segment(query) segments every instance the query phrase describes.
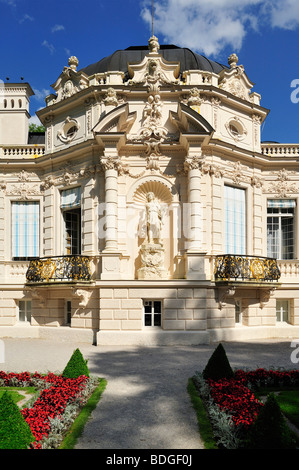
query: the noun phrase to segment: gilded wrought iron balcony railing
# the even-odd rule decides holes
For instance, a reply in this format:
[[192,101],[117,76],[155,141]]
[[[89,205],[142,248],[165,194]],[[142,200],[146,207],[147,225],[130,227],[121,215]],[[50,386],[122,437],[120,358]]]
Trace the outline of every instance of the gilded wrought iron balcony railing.
[[91,276],[90,265],[88,256],[78,255],[65,255],[67,256],[48,257],[31,259],[29,265],[26,275],[27,282],[32,283],[37,283],[59,281],[79,282],[82,281],[91,281]]
[[274,282],[279,280],[280,276],[280,271],[277,262],[275,258],[258,257],[242,255],[221,255],[215,257],[215,266],[214,273],[215,281],[245,281],[268,282]]

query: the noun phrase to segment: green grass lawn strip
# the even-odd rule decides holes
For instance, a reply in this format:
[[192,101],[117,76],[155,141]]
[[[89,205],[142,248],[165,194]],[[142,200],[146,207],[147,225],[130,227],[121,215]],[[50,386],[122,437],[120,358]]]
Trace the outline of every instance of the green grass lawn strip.
[[78,439],[81,435],[83,431],[85,425],[92,412],[97,405],[106,387],[107,383],[106,379],[99,379],[99,384],[94,391],[88,400],[86,404],[82,409],[73,423],[59,447],[59,449],[73,449]]
[[33,387],[18,387],[13,386],[9,387],[0,387],[0,399],[6,390],[10,395],[12,399],[16,404],[21,401],[25,398],[23,394],[18,393],[19,390],[25,392],[28,396],[28,401],[32,394],[36,393],[36,389]]
[[294,391],[280,391],[276,396],[277,401],[282,411],[287,418],[299,429],[299,390]]
[[189,394],[193,407],[196,413],[199,431],[201,437],[203,441],[204,445],[206,449],[216,449],[218,448],[215,441],[211,424],[202,401],[198,394],[198,393],[191,377],[188,381],[187,390]]

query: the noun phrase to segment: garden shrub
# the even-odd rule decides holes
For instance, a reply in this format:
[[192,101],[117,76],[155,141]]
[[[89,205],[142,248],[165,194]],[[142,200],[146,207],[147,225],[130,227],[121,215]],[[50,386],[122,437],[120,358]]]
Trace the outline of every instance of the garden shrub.
[[89,370],[87,366],[87,360],[84,359],[79,349],[77,348],[73,353],[64,370],[62,374],[62,376],[69,378],[77,378],[80,376],[84,375],[88,377],[89,377]]
[[6,391],[0,400],[0,449],[27,449],[31,443],[35,440],[30,428],[28,424],[27,424],[18,407],[13,401],[8,392]]
[[295,448],[296,444],[287,425],[286,421],[282,413],[273,393],[268,395],[265,405],[261,409],[248,435],[247,447],[253,449],[280,449]]
[[229,362],[224,348],[220,342],[210,358],[203,372],[203,376],[205,380],[211,379],[216,381],[223,378],[230,379],[234,374]]

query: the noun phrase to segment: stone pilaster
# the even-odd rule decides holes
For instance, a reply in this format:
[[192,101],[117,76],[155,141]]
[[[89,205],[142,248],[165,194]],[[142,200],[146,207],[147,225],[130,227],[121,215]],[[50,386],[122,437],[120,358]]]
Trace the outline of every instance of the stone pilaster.
[[202,175],[201,168],[203,160],[200,156],[190,156],[185,161],[184,168],[188,175],[189,198],[188,217],[188,222],[187,243],[185,255],[186,263],[186,275],[187,279],[205,280],[210,278],[210,264],[202,245],[202,236],[203,230],[202,228],[203,220],[201,194],[200,185],[201,187],[201,177]]

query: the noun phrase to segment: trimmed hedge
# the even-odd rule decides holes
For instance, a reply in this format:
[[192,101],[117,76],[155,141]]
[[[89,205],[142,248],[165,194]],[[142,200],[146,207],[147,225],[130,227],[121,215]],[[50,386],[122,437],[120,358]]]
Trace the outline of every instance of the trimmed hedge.
[[14,402],[7,391],[5,392],[0,400],[0,449],[27,449],[31,443],[35,440],[30,428],[26,422],[18,407]]
[[224,348],[220,342],[217,347],[214,351],[207,364],[203,372],[203,376],[205,380],[210,379],[217,381],[220,379],[224,378],[228,379],[232,378],[234,374],[229,362]]
[[89,377],[90,372],[87,366],[87,360],[84,359],[82,354],[78,348],[73,352],[73,353],[66,366],[62,374],[63,377],[70,378],[77,378],[83,375],[87,377]]

